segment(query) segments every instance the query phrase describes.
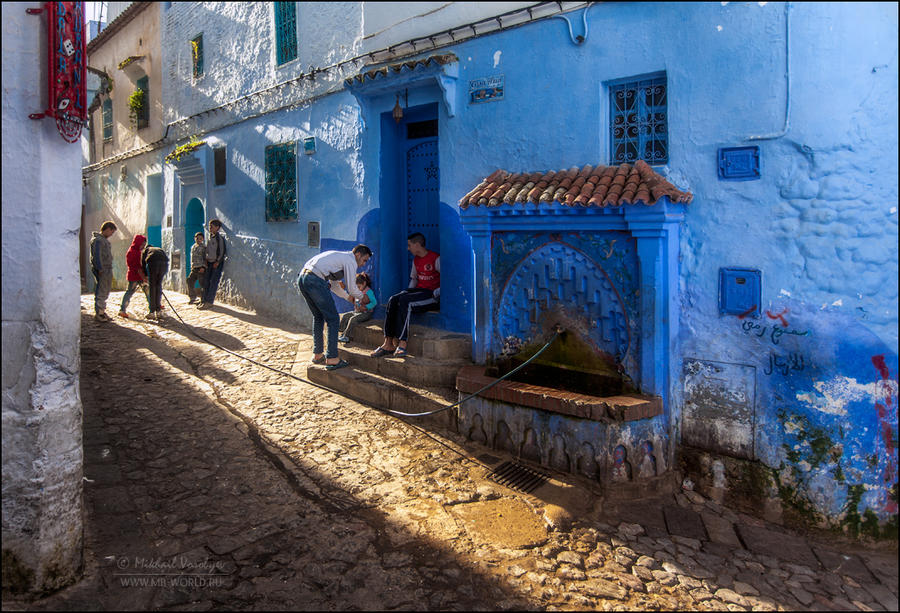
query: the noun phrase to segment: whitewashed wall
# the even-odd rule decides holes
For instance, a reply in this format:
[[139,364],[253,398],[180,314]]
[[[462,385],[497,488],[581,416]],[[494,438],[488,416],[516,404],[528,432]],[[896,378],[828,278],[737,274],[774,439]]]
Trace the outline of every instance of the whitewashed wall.
[[45,109],[44,29],[40,20],[25,13],[26,8],[40,6],[36,3],[2,3],[3,97],[2,126],[2,389],[2,523],[4,590],[37,591],[56,589],[75,580],[82,571],[82,416],[79,389],[80,308],[79,304],[78,241],[81,203],[81,148],[62,139],[51,119],[32,121],[27,115]]

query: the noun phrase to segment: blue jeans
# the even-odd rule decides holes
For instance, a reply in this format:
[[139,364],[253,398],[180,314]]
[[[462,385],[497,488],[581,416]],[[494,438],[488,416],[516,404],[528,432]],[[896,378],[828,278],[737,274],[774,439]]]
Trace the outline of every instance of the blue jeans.
[[338,357],[338,343],[339,317],[331,295],[330,286],[327,282],[312,273],[304,272],[298,277],[298,286],[313,316],[313,333],[314,351],[316,355],[323,353],[323,325],[328,324],[327,350],[325,354],[327,359]]
[[209,304],[213,304],[217,290],[222,274],[224,266],[224,261],[214,268],[211,263],[207,262],[205,277],[205,289],[202,295],[201,301]]
[[[142,286],[142,282],[138,281],[129,281],[128,287],[123,297],[121,305],[120,312],[125,312],[132,296],[137,289]],[[149,297],[147,297],[148,304],[149,306]],[[146,293],[145,296],[149,296]]]

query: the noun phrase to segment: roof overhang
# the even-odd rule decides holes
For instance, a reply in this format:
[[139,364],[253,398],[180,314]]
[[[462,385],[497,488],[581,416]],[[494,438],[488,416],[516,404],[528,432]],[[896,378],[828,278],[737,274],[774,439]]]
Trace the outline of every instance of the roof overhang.
[[456,89],[459,70],[458,58],[451,53],[379,67],[362,71],[358,74],[345,80],[345,86],[357,99],[361,106],[365,106],[373,98],[386,94],[392,94],[404,89],[412,89],[437,84],[443,95],[443,99],[449,118],[456,115]]

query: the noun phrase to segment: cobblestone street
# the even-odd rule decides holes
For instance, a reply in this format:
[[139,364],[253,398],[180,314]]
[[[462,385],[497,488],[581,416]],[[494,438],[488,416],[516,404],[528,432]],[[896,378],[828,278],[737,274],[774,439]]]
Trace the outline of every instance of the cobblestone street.
[[[139,318],[143,297],[132,300],[132,317],[99,324],[91,317],[93,296],[83,295],[81,387],[84,418],[85,577],[80,583],[37,602],[4,601],[4,610],[269,609],[320,610],[375,609],[444,610],[563,609],[636,610],[897,610],[897,543],[865,548],[833,537],[803,536],[721,506],[690,490],[654,500],[613,502],[585,482],[561,474],[527,495],[486,480],[488,469],[504,458],[502,453],[405,421],[221,351],[192,335],[168,309],[161,324]],[[203,311],[187,305],[185,295],[166,294],[183,319],[199,333],[224,348],[305,379],[311,337],[266,318],[224,303]],[[113,292],[109,304],[118,305],[123,293]]]

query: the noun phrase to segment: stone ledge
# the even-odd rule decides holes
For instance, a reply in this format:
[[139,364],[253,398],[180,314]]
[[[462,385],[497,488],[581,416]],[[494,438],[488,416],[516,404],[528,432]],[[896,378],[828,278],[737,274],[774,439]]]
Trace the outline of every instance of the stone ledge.
[[[481,397],[502,402],[596,421],[617,422],[627,422],[650,418],[662,414],[662,402],[660,397],[652,396],[625,395],[606,397],[599,397],[513,381],[504,380],[479,395]],[[497,378],[485,375],[483,366],[464,366],[457,372],[456,387],[460,393],[470,394],[497,380]]]

